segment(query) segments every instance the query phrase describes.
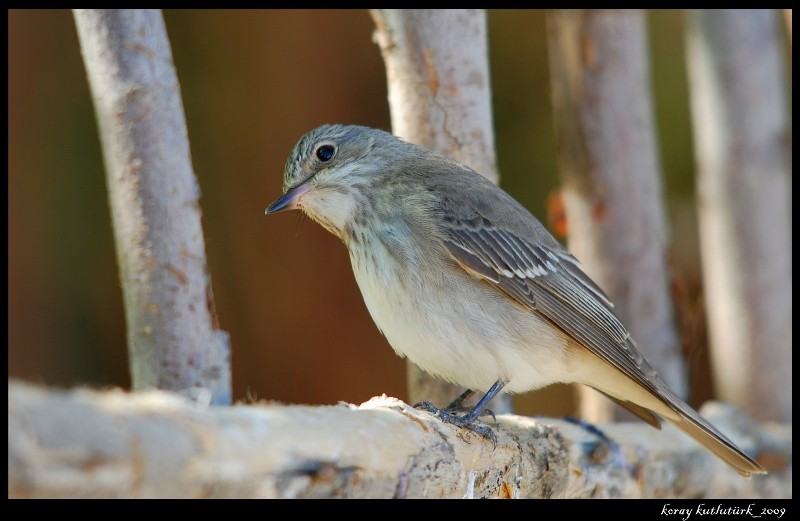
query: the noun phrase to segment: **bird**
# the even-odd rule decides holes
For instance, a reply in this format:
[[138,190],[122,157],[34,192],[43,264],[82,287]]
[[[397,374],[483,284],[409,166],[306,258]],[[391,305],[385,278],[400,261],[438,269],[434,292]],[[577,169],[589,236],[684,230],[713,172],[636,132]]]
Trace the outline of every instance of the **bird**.
[[[609,297],[581,268],[579,261],[525,208],[509,194],[464,164],[378,129],[357,125],[325,124],[304,134],[292,150],[285,165],[282,195],[265,209],[267,215],[296,208],[339,238],[347,248],[355,278],[372,319],[399,357],[406,357],[427,372],[468,389],[444,410],[426,402],[417,405],[445,421],[474,431],[497,443],[493,431],[478,418],[490,412],[485,406],[500,392],[523,393],[558,383],[579,383],[592,387],[660,430],[659,416],[683,431],[744,476],[767,472],[670,389],[639,350],[627,329],[615,314]],[[478,390],[486,393],[470,411],[463,408],[463,400]]]

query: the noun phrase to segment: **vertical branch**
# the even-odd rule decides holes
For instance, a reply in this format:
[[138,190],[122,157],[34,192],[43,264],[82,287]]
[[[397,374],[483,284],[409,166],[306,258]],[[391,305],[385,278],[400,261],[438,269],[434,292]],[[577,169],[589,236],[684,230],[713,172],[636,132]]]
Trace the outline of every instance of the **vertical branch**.
[[495,157],[487,42],[486,16],[483,10],[371,10],[376,25],[375,40],[379,46],[386,66],[388,91],[393,133],[405,139],[454,158],[496,183],[498,179]]
[[[375,40],[380,47],[387,71],[388,94],[393,131],[396,135],[459,160],[496,183],[498,179],[495,157],[487,44],[486,13],[482,10],[371,10],[376,25]],[[409,362],[409,388],[412,402],[423,398],[442,403],[449,403],[460,391],[454,386],[436,382]],[[510,401],[496,398],[493,408],[498,412],[504,412],[510,408]]]
[[789,151],[791,146],[779,21],[776,11],[760,10],[700,10],[689,13],[687,48],[692,110],[698,169],[697,185],[702,261],[716,391],[719,397],[743,408],[762,419],[791,421],[792,411],[792,294]]
[[230,351],[227,334],[217,327],[200,218],[199,188],[193,172],[180,92],[163,18],[159,10],[75,10],[74,15],[99,127],[105,162],[116,247],[125,304],[132,383],[135,390],[152,387],[190,393],[202,388],[210,392],[212,403],[231,403]]
[[[547,20],[553,102],[555,113],[560,168],[563,182],[562,193],[567,215],[570,250],[583,262],[586,270],[610,296],[622,321],[626,324],[639,347],[676,393],[686,397],[687,383],[670,297],[666,249],[666,232],[656,134],[653,122],[645,21],[641,11],[585,11],[549,11]],[[614,412],[611,404],[589,389],[581,387],[581,413],[594,421],[608,421]]]

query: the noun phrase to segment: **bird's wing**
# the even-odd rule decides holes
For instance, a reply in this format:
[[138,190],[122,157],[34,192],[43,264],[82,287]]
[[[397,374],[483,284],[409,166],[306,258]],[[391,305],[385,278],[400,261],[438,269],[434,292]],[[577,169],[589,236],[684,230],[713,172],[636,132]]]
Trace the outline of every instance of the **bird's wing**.
[[[652,394],[678,415],[666,418],[733,466],[743,475],[766,472],[762,467],[739,449],[732,442],[670,390],[657,373],[637,349],[628,332],[613,312],[609,298],[582,271],[576,259],[553,238],[540,222],[507,194],[476,174],[464,177],[472,190],[456,192],[447,189],[447,183],[458,182],[448,171],[431,181],[439,195],[431,211],[444,246],[454,260],[468,272],[494,286],[521,305],[547,320],[596,356],[605,361]],[[645,407],[617,398],[611,398],[654,426],[657,422],[655,416]]]
[[[605,294],[581,269],[577,260],[550,237],[548,241],[536,241],[498,226],[489,218],[479,213],[459,215],[451,211],[437,213],[441,217],[437,220],[446,249],[463,268],[500,289],[517,302],[552,323],[577,342],[657,396],[662,394],[656,383],[661,380],[631,342],[629,333],[613,312],[611,303]],[[531,233],[541,233],[546,230],[534,229]],[[448,203],[448,210],[454,207]]]

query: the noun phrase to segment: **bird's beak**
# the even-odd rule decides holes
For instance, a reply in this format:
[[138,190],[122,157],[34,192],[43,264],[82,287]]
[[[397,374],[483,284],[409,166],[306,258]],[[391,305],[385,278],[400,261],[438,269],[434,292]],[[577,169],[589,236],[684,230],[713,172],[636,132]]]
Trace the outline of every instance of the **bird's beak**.
[[299,207],[298,203],[301,196],[308,191],[309,187],[308,183],[304,183],[289,190],[282,196],[266,208],[265,213],[267,215],[279,212],[285,210],[291,210]]

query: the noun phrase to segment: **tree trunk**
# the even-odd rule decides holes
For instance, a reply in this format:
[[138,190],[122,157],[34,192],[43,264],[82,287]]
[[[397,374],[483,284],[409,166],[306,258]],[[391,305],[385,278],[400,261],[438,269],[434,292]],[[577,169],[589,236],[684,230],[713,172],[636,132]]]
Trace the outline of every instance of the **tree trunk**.
[[230,349],[227,334],[218,328],[206,259],[199,204],[199,187],[192,168],[182,103],[163,18],[159,10],[74,10],[74,15],[101,136],[126,317],[131,374],[134,389],[157,388],[187,393],[216,404],[231,403]]
[[761,419],[792,421],[792,363],[791,174],[790,160],[791,146],[790,115],[785,88],[784,61],[778,12],[766,10],[697,10],[689,13],[687,49],[697,167],[698,214],[713,371],[717,397],[740,406]]
[[743,479],[737,472],[670,426],[659,432],[643,422],[602,426],[611,442],[566,421],[501,415],[493,428],[499,437],[497,446],[478,435],[444,423],[393,398],[377,397],[359,406],[347,404],[324,407],[260,404],[206,409],[170,393],[157,391],[128,394],[119,391],[53,390],[11,380],[8,386],[8,498],[484,498],[791,497],[791,427],[750,423],[738,410],[705,409],[711,420],[737,440],[750,440],[742,447],[749,452],[773,456],[769,475]]
[[[667,236],[663,205],[660,168],[650,91],[646,25],[642,11],[573,10],[548,12],[547,22],[553,98],[562,180],[562,198],[567,213],[569,248],[583,264],[587,272],[608,294],[619,317],[628,328],[641,351],[676,393],[685,399],[688,387],[671,298],[667,260]],[[581,386],[581,415],[593,422],[609,421],[614,415],[614,405],[591,389]]]
[[[377,28],[374,38],[381,50],[387,73],[388,93],[393,133],[402,138],[456,159],[494,182],[498,182],[494,145],[485,11],[481,10],[371,10]],[[409,393],[412,403],[423,399],[445,405],[459,395],[463,389],[431,377],[409,361]],[[493,401],[492,409],[496,412],[509,412],[511,405],[510,397],[503,395]]]

